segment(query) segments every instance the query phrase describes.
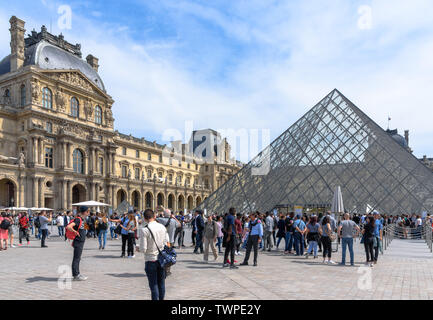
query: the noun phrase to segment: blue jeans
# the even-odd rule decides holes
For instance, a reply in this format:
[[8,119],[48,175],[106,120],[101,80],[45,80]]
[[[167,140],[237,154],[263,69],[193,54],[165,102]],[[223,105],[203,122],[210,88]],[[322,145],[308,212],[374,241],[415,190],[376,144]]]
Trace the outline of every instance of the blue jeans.
[[318,242],[316,241],[311,241],[310,240],[308,249],[307,253],[310,254],[311,254],[312,251],[314,251],[314,257],[317,257],[318,246]]
[[304,251],[304,249],[303,234],[302,236],[299,232],[295,232],[293,236],[294,240],[295,249],[296,251],[296,255],[303,255]]
[[58,230],[59,236],[63,236],[64,234],[64,227],[62,226],[58,226]]
[[164,300],[165,292],[165,282],[166,274],[164,269],[160,265],[158,261],[145,261],[145,271],[148,279],[149,287],[150,287],[152,300]]
[[292,234],[289,232],[287,232],[285,238],[285,251],[292,251],[293,243],[293,234]]
[[349,247],[350,259],[351,264],[354,264],[354,259],[353,242],[353,238],[343,238],[341,239],[342,243],[342,264],[345,264],[346,258],[346,249],[347,245]]
[[221,253],[221,251],[222,253],[221,248],[223,237],[217,237],[217,244],[216,244],[218,248],[218,252]]
[[198,252],[199,248],[201,253],[202,251],[203,253],[203,234],[202,230],[201,232],[198,231],[196,235],[196,243],[194,252]]
[[278,240],[276,246],[278,248],[280,243],[283,238],[285,239],[286,245],[287,243],[286,237],[278,237]]
[[118,236],[115,232],[114,234],[115,227],[110,227],[110,231],[111,239],[116,238],[117,240]]
[[100,230],[98,236],[99,243],[100,247],[105,248],[107,237],[107,230]]

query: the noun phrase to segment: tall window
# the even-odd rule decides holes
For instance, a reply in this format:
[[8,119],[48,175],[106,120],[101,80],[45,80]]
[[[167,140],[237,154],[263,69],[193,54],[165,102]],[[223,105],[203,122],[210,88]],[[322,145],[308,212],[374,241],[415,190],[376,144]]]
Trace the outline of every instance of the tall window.
[[50,133],[54,132],[53,131],[52,124],[51,122],[47,122],[46,125],[46,131]]
[[185,181],[186,186],[189,186],[190,184],[190,178],[188,178],[190,177],[186,178],[186,183]]
[[168,181],[171,185],[172,184],[172,180],[173,178],[172,174],[169,174],[168,177]]
[[162,159],[162,155],[159,155],[159,162],[161,163],[164,161]]
[[97,106],[95,108],[95,123],[100,124],[102,124],[102,111],[101,107]]
[[148,161],[151,161],[151,153],[148,153]]
[[135,178],[136,180],[140,180],[140,169],[139,168],[135,168]]
[[45,148],[45,167],[49,168],[53,168],[53,148]]
[[43,87],[43,92],[42,97],[43,107],[48,109],[52,109],[52,93],[50,89],[46,87],[44,89]]
[[136,150],[136,158],[139,158],[140,156],[140,151],[138,150]]
[[26,104],[26,88],[24,84],[22,86],[21,84],[20,91],[20,103],[21,107],[24,107]]
[[122,166],[122,178],[127,178],[127,167],[126,166]]
[[71,114],[74,117],[79,117],[79,104],[78,100],[74,97],[72,97],[70,102]]
[[123,147],[122,150],[122,155],[126,155],[127,151],[126,147]]
[[104,172],[104,161],[103,157],[99,157],[99,171],[102,175]]
[[73,153],[73,168],[74,172],[83,174],[84,172],[84,157],[82,151],[78,149],[75,149]]
[[152,170],[149,169],[147,172],[148,178],[149,179],[153,178],[152,177]]

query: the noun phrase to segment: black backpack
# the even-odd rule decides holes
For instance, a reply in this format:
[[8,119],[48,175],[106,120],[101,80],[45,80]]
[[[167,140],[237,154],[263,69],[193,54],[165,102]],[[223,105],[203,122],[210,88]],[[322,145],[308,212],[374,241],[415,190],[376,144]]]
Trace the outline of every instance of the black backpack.
[[39,217],[37,217],[34,221],[34,223],[35,227],[40,228],[41,226],[39,219]]
[[8,230],[8,229],[10,226],[11,225],[10,220],[5,218],[0,225],[0,228],[4,230]]

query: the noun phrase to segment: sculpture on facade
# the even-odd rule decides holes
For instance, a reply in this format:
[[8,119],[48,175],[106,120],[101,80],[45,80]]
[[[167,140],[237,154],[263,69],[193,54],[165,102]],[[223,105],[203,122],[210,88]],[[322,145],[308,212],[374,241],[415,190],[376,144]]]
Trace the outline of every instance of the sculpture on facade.
[[18,166],[21,167],[25,167],[25,157],[24,153],[21,152],[18,158]]
[[31,83],[31,87],[32,97],[33,102],[37,102],[39,101],[40,93],[40,87],[38,81],[35,79],[33,79]]
[[61,90],[57,90],[56,93],[55,97],[56,101],[57,110],[61,112],[65,112],[66,108],[65,99],[64,95]]

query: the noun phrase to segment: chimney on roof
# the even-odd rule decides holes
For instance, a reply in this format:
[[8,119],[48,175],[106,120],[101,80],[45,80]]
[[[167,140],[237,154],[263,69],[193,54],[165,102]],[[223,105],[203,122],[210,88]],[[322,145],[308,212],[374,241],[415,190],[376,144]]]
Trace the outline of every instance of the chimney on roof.
[[405,130],[404,135],[405,133],[405,139],[408,146],[409,146],[409,130]]
[[10,29],[11,40],[10,44],[11,48],[10,65],[10,71],[12,72],[17,70],[23,66],[25,58],[24,52],[25,48],[24,36],[25,32],[24,26],[25,22],[13,15],[10,20]]
[[90,54],[86,57],[86,59],[88,64],[89,64],[97,73],[98,71],[99,64],[98,63],[99,59]]
[[423,157],[423,162],[426,163],[427,163],[427,157],[425,154]]

